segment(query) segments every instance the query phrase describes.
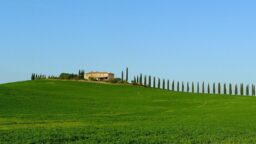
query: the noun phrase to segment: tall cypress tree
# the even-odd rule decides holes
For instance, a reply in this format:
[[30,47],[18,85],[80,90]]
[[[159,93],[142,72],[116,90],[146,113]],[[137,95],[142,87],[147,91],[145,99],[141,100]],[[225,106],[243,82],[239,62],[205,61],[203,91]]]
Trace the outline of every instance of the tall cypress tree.
[[121,80],[123,83],[124,79],[124,72],[122,70],[121,75]]
[[229,95],[232,95],[232,84],[230,82],[229,87]]
[[141,73],[140,76],[140,85],[142,85],[143,81],[142,83],[143,79],[142,81],[143,77]]
[[244,94],[244,89],[243,84],[240,84],[240,95],[243,96]]
[[249,96],[249,85],[247,85],[246,88],[246,95]]
[[210,93],[210,84],[208,82],[208,86],[207,91],[209,95]]
[[173,79],[172,84],[172,91],[175,91],[175,81]]
[[134,80],[133,80],[135,84],[137,84],[136,77],[134,75]]
[[162,89],[166,90],[165,89],[165,79],[163,79]]
[[226,83],[224,83],[224,95],[226,95],[227,94]]
[[170,88],[170,83],[168,79],[167,81],[167,89],[169,92]]
[[252,92],[252,96],[255,96],[255,87],[253,83],[252,85],[252,89],[251,87]]
[[148,79],[148,87],[151,87],[151,76],[149,76]]
[[190,92],[189,82],[187,82],[187,92]]
[[184,86],[184,82],[182,82],[182,92],[184,92],[185,87]]
[[31,78],[31,80],[35,80],[35,75],[36,74],[32,73]]
[[200,89],[199,82],[197,82],[197,93],[200,93]]
[[238,85],[236,83],[235,88],[235,95],[238,95]]
[[215,87],[216,89],[215,83],[214,81],[213,86],[213,94],[217,93],[216,92],[216,90]]
[[158,80],[158,89],[162,88],[160,87],[161,83],[160,78],[159,77]]
[[195,89],[194,82],[192,82],[192,93],[194,93]]
[[128,67],[126,67],[126,82],[128,82],[128,78],[129,74],[128,71]]
[[156,78],[154,76],[153,81],[153,88],[156,88]]
[[145,74],[144,79],[144,86],[147,87],[147,76]]
[[137,81],[136,79],[138,85],[139,83],[139,76],[137,74]]
[[177,92],[179,92],[179,80],[177,83]]
[[222,84],[218,83],[218,93],[220,96],[221,92],[221,85]]
[[202,86],[202,92],[204,95],[205,91],[205,86],[203,81]]

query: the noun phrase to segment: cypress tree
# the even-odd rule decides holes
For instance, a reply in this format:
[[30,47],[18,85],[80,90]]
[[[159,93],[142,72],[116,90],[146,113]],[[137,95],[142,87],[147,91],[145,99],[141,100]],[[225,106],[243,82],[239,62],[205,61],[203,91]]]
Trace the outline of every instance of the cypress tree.
[[167,81],[167,89],[169,92],[170,88],[170,83],[168,79]]
[[226,83],[224,83],[224,95],[228,94],[227,93],[226,87]]
[[208,82],[208,86],[207,91],[209,95],[210,93],[210,84]]
[[200,93],[200,89],[199,82],[197,82],[197,93]]
[[221,92],[221,85],[222,84],[218,83],[218,93],[220,96]]
[[232,95],[232,84],[230,82],[229,87],[229,95]]
[[243,84],[240,84],[240,95],[243,96],[244,94],[244,89]]
[[236,83],[235,88],[235,95],[238,95],[238,85]]
[[165,79],[163,79],[162,89],[166,90],[165,89]]
[[153,81],[153,88],[156,88],[156,78],[154,76]]
[[147,87],[147,76],[145,74],[144,79],[144,86]]
[[179,92],[179,80],[177,83],[177,92]]
[[192,82],[192,93],[194,93],[195,87],[194,86],[194,82]]
[[160,85],[161,83],[160,78],[158,78],[158,89],[160,89]]
[[142,85],[142,78],[143,80],[142,74],[140,74],[140,85]]
[[134,83],[136,84],[137,83],[136,78],[134,75]]
[[202,92],[204,95],[205,91],[205,87],[203,86],[205,86],[203,81],[202,86]]
[[189,86],[189,82],[187,82],[187,92],[191,91],[190,90]]
[[182,82],[182,92],[184,92],[184,82]]
[[121,80],[123,83],[124,79],[124,72],[122,70],[121,75]]
[[215,90],[216,85],[215,87],[215,81],[213,84],[213,94],[217,93],[216,92],[216,88]]
[[175,91],[175,81],[173,79],[172,84],[172,91]]
[[148,87],[151,87],[151,76],[149,76],[148,81]]
[[246,88],[246,95],[249,96],[249,85],[247,85]]
[[252,89],[251,87],[252,92],[252,96],[255,96],[255,87],[253,83],[252,85]]
[[31,79],[32,80],[34,80],[34,74],[32,72]]
[[128,71],[128,67],[126,67],[126,82],[128,82],[128,75],[129,77]]
[[138,85],[139,83],[139,76],[137,74],[137,80],[136,81]]

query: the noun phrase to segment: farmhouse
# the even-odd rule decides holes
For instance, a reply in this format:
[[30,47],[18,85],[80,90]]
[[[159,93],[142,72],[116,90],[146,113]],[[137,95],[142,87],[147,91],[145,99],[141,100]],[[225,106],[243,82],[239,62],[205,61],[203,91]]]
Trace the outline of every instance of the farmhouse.
[[86,73],[84,76],[85,79],[89,80],[90,79],[94,79],[100,81],[109,80],[114,79],[114,74],[113,73],[105,72],[88,72],[90,73]]

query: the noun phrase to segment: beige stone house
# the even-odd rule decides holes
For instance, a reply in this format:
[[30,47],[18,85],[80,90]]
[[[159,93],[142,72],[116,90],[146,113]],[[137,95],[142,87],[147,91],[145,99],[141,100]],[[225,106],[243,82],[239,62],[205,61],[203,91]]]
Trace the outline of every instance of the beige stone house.
[[114,78],[114,74],[113,73],[105,72],[88,72],[90,73],[86,73],[84,76],[84,78],[88,80],[93,79],[100,81],[109,80],[115,79]]

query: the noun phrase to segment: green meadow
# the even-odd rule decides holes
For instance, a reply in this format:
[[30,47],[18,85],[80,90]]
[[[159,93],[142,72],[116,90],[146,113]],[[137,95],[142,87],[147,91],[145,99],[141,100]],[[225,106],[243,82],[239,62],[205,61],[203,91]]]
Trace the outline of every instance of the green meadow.
[[172,92],[164,90],[127,85],[122,85],[104,84],[85,82],[69,81],[38,80],[3,84],[0,85],[0,143],[73,143],[256,143],[256,97],[198,94]]

